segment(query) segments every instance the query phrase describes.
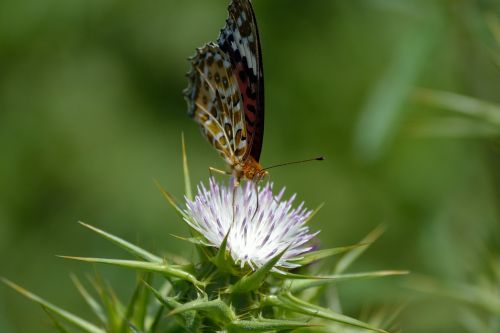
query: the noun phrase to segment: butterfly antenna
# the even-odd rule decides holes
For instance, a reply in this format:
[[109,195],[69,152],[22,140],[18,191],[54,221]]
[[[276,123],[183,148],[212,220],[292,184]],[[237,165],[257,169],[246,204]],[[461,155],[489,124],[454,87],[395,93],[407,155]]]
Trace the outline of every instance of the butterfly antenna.
[[302,163],[314,161],[322,161],[326,159],[322,156],[314,158],[304,160],[288,162],[279,164],[264,168],[263,170],[267,170],[278,167],[289,165]]

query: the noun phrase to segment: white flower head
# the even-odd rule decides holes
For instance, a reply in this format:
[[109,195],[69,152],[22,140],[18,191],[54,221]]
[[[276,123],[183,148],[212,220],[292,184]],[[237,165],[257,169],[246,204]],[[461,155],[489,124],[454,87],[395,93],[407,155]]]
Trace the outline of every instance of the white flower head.
[[209,245],[218,248],[228,233],[227,247],[234,262],[239,263],[241,267],[247,265],[254,270],[261,267],[279,254],[285,251],[281,258],[275,266],[274,270],[295,268],[301,266],[294,262],[304,253],[313,249],[308,243],[317,233],[310,233],[306,222],[313,212],[305,208],[303,202],[296,208],[291,207],[296,195],[282,202],[285,187],[275,196],[272,191],[273,184],[269,183],[257,189],[252,182],[237,186],[218,184],[215,179],[211,177],[208,190],[202,183],[198,188],[198,193],[193,201],[186,199],[186,222],[204,237]]

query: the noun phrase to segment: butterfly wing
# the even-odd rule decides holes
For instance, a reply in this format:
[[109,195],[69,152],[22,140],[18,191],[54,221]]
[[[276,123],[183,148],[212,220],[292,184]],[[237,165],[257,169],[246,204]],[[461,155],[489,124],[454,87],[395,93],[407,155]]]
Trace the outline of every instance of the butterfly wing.
[[245,159],[251,156],[258,162],[260,158],[262,146],[264,130],[264,84],[262,58],[260,42],[255,15],[250,0],[233,0],[228,8],[229,16],[226,21],[226,25],[221,31],[218,41],[221,50],[227,54],[235,72],[235,77],[242,96],[243,107],[245,116],[245,124],[248,135],[248,146],[244,156]]
[[196,54],[191,59],[191,69],[188,74],[189,86],[184,92],[188,105],[188,114],[196,120],[200,125],[204,135],[226,161],[230,165],[242,160],[247,150],[247,134],[243,114],[243,104],[239,88],[233,72],[233,68],[228,56],[219,46],[213,43],[209,43],[202,48],[198,49]]

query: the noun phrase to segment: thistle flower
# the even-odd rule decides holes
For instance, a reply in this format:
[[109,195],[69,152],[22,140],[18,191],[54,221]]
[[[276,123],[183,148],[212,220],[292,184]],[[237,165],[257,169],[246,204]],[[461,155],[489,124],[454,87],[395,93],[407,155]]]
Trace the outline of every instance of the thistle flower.
[[309,251],[313,248],[307,244],[318,232],[310,233],[306,223],[313,212],[305,208],[303,202],[297,207],[293,209],[294,194],[287,200],[282,200],[285,191],[285,187],[275,196],[272,190],[273,184],[269,182],[262,187],[256,188],[252,182],[237,187],[217,183],[215,179],[211,177],[208,190],[202,183],[198,188],[198,193],[193,201],[186,199],[185,221],[206,239],[207,245],[219,248],[227,235],[227,247],[234,262],[243,268],[246,264],[253,270],[261,267],[282,252],[283,254],[275,266],[274,270],[279,271],[278,267],[288,269],[299,267],[294,261],[300,259],[300,255]]

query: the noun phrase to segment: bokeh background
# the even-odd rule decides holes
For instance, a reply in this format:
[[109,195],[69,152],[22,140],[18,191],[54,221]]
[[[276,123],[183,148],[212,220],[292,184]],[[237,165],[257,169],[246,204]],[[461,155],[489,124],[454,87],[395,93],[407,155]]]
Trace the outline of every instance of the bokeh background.
[[[499,1],[441,0],[390,0],[334,1],[254,0],[261,34],[266,82],[266,123],[262,162],[266,165],[324,155],[327,161],[272,169],[271,179],[313,207],[326,203],[311,227],[321,229],[321,246],[351,245],[381,223],[387,227],[386,233],[351,270],[407,269],[445,284],[460,283],[473,287],[491,278],[500,252],[499,222],[500,152],[498,139],[500,128],[500,60],[500,5]],[[208,166],[224,167],[223,162],[202,138],[196,125],[188,118],[181,91],[186,85],[187,57],[206,42],[215,40],[225,20],[227,0],[116,1],[112,0],[3,0],[0,9],[0,274],[68,309],[90,318],[89,311],[71,283],[69,273],[85,276],[97,270],[127,299],[135,276],[119,269],[83,265],[54,257],[59,254],[127,258],[122,252],[77,225],[78,220],[93,224],[156,251],[192,255],[192,248],[169,234],[187,235],[186,228],[163,200],[153,180],[182,198],[181,133],[185,134],[194,181],[208,180]],[[497,332],[500,314],[483,307],[417,292],[399,277],[385,280],[350,283],[340,288],[348,312],[356,316],[367,306],[407,304],[400,317],[403,332],[472,332],[471,321],[483,321]],[[0,332],[54,332],[43,310],[7,288],[0,286]]]

